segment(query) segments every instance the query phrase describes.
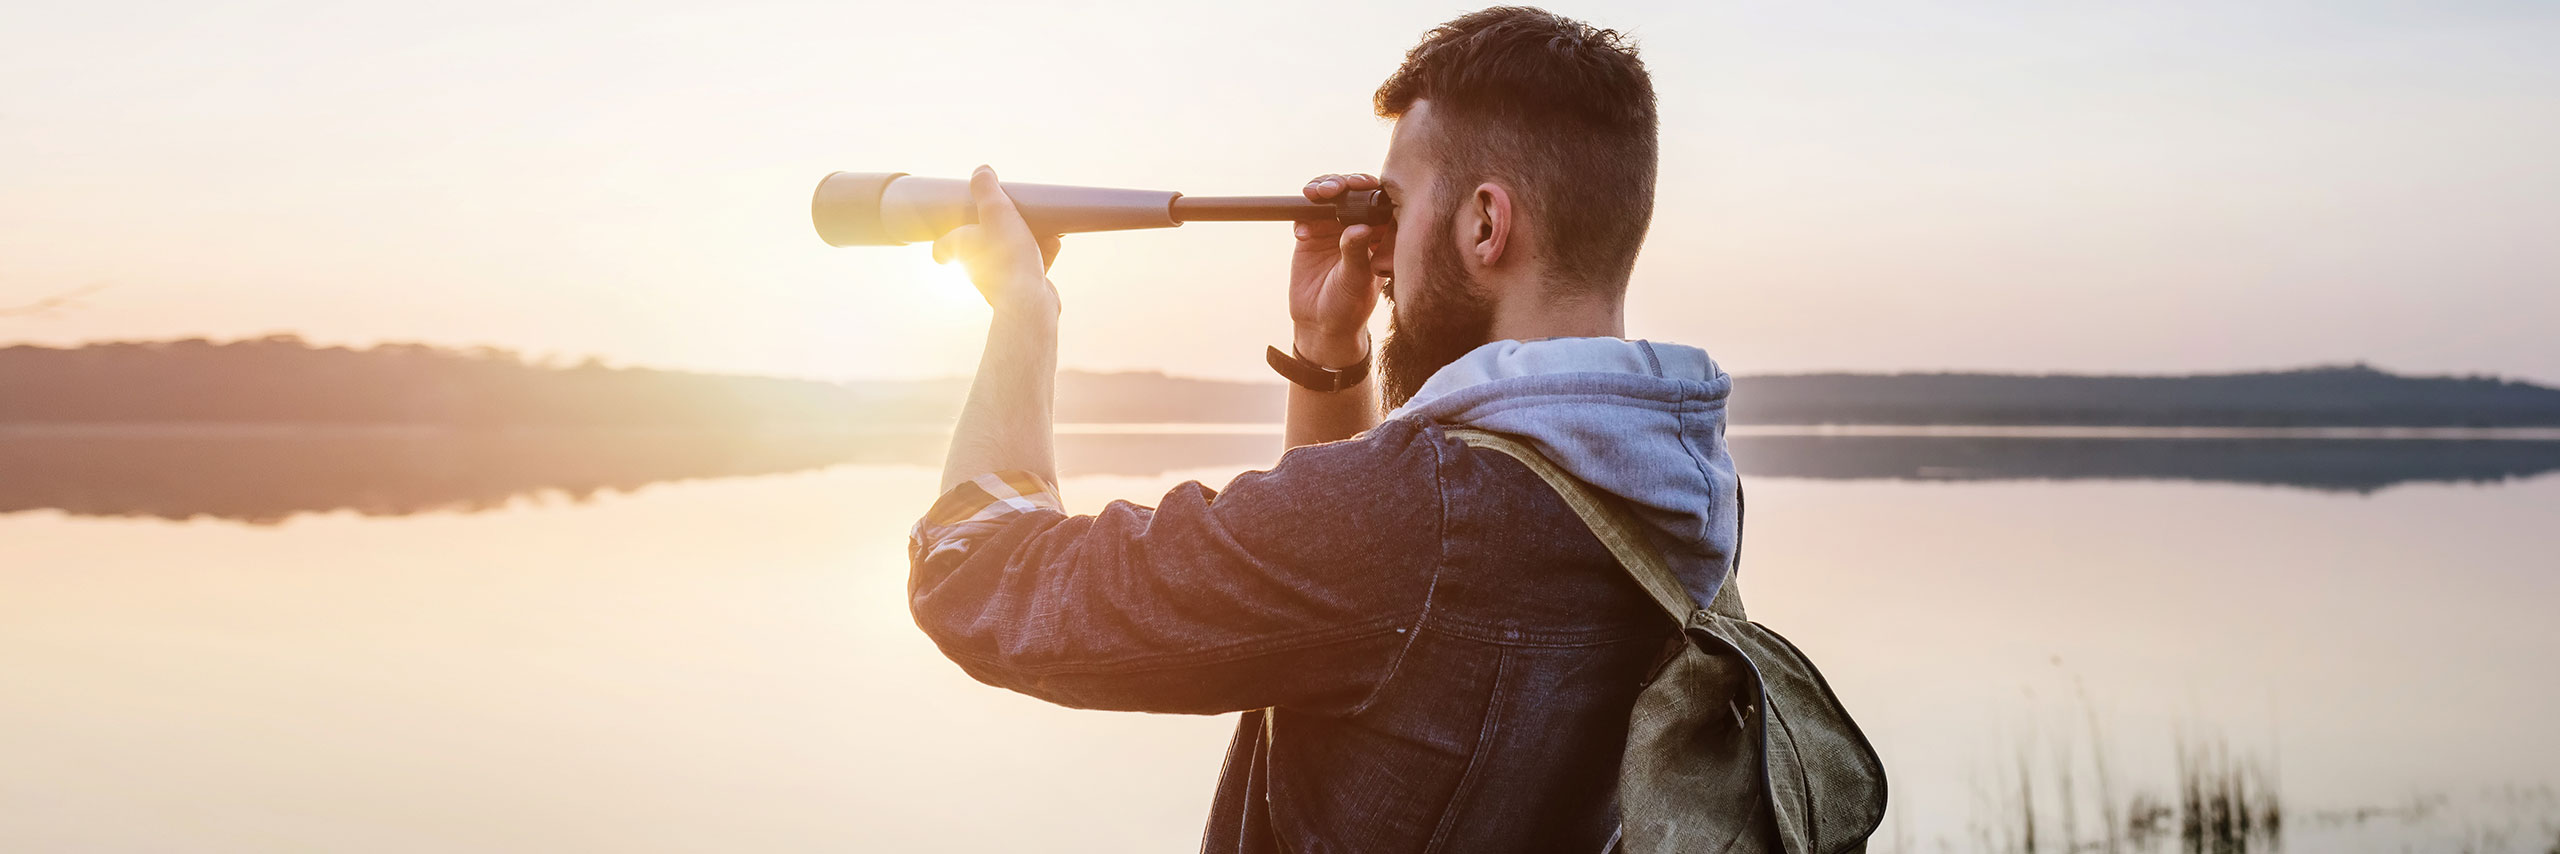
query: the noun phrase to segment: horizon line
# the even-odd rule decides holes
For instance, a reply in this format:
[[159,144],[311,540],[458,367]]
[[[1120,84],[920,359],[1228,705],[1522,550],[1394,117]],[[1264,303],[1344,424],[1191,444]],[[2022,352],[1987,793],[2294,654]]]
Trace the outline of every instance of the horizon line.
[[[853,377],[838,379],[678,367],[617,361],[597,354],[528,353],[515,348],[491,344],[452,344],[413,340],[378,340],[363,344],[317,342],[294,332],[272,332],[224,339],[203,335],[180,338],[93,339],[67,345],[22,341],[0,341],[0,351],[24,348],[66,350],[111,346],[141,346],[203,343],[214,346],[292,342],[312,350],[373,351],[388,348],[420,347],[461,355],[502,356],[532,368],[567,369],[592,364],[615,370],[638,370],[741,378],[794,380],[839,385],[862,383],[940,383],[969,381],[970,375],[954,374],[926,377]],[[1939,368],[1915,369],[1831,369],[1729,374],[1737,379],[1971,377],[2050,379],[2194,379],[2364,370],[2400,379],[2490,381],[2560,390],[2560,382],[2494,372],[2409,373],[2393,370],[2361,358],[2344,362],[2313,362],[2284,367],[2237,368],[2183,373],[2107,373]],[[1278,379],[1238,379],[1175,373],[1159,368],[1093,368],[1061,365],[1057,373],[1096,376],[1152,376],[1175,380],[1246,385],[1281,385]]]

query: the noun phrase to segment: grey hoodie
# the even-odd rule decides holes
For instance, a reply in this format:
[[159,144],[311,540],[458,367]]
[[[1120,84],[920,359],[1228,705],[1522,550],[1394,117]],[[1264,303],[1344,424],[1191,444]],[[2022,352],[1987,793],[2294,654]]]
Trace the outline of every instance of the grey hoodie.
[[1737,475],[1723,435],[1731,379],[1704,351],[1689,346],[1612,338],[1555,338],[1530,341],[1502,340],[1481,346],[1435,373],[1409,402],[1388,415],[1472,427],[1522,438],[1581,481],[1624,500],[1647,527],[1653,542],[1699,604],[1714,601],[1738,536]]

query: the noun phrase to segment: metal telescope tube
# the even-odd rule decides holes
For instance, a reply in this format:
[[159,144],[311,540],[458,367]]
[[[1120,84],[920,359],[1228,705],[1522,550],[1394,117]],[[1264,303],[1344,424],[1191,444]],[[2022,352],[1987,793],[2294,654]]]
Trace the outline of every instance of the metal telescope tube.
[[[1382,225],[1393,221],[1393,206],[1382,191],[1349,191],[1332,203],[1311,202],[1300,196],[1190,197],[1173,192],[1006,182],[1002,185],[1035,234],[1049,234],[1173,227],[1192,221],[1336,221],[1346,224]],[[812,219],[821,238],[833,246],[895,245],[931,241],[955,227],[975,222],[976,210],[965,179],[913,177],[903,173],[836,173],[823,179],[812,198]]]

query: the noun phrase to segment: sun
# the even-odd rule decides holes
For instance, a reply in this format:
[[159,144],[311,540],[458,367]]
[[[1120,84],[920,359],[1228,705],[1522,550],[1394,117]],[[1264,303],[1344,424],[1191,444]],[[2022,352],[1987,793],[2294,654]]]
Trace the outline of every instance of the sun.
[[983,303],[983,299],[968,276],[965,265],[958,261],[932,262],[930,246],[918,245],[914,254],[923,261],[928,271],[920,275],[924,285],[938,292],[947,292],[975,303]]

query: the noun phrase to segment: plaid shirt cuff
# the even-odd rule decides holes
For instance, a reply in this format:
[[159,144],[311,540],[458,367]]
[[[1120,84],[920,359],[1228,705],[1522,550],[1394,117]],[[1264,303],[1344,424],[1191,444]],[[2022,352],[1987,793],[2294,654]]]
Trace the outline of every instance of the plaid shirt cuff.
[[946,552],[964,550],[972,539],[999,530],[1019,514],[1040,510],[1065,513],[1054,487],[1038,476],[1025,471],[1013,470],[981,475],[944,493],[910,531],[910,559],[921,565]]

